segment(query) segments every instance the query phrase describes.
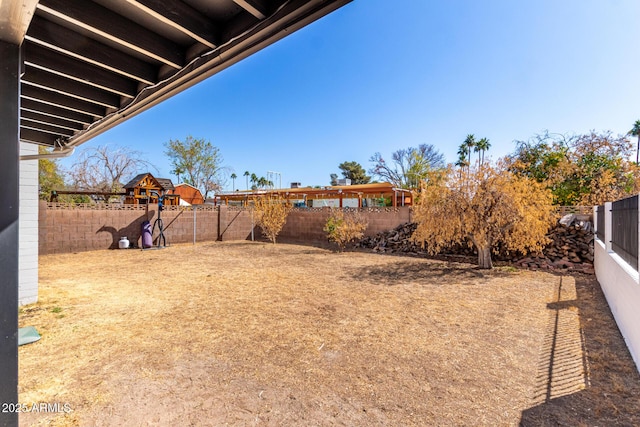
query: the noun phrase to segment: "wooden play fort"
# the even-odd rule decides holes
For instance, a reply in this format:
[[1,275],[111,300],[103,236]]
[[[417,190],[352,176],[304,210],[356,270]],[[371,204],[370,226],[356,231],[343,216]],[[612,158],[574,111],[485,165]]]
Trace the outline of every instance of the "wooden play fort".
[[157,204],[160,197],[164,195],[164,205],[170,206],[173,205],[179,205],[180,199],[180,195],[173,194],[174,186],[170,179],[160,178],[155,178],[151,173],[144,173],[136,176],[128,183],[124,185],[125,193],[124,204]]

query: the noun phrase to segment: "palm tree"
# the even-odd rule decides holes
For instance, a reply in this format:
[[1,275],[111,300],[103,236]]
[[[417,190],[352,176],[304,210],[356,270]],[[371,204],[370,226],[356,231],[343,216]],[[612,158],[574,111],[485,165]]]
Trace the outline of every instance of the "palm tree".
[[461,167],[468,167],[470,162],[467,160],[467,156],[471,157],[470,156],[470,150],[466,144],[467,143],[464,143],[460,145],[457,153],[459,157],[457,165]]
[[467,160],[467,154],[468,148],[464,145],[462,145],[459,150],[458,153],[459,156],[457,162],[456,160],[455,166],[458,166],[460,169],[460,179],[462,179],[462,172],[464,168],[469,166],[469,164]]
[[177,183],[180,183],[180,177],[182,173],[183,175],[185,171],[184,169],[180,167],[176,167],[172,172],[173,173],[177,176]]
[[476,146],[475,136],[472,134],[468,134],[464,141],[463,145],[467,148],[469,166],[471,163],[471,153],[472,149]]
[[638,138],[636,156],[636,165],[638,165],[640,149],[640,120],[636,120],[631,131],[629,131],[629,134],[633,136],[637,136]]
[[232,191],[235,191],[235,180],[237,177],[238,176],[234,173],[233,172],[230,176],[230,179],[231,177],[233,183],[232,186]]
[[[484,157],[485,151],[489,151],[487,150],[492,146],[487,138],[483,138],[476,142],[476,147],[475,145],[474,151],[479,152],[479,159],[481,166],[484,162]],[[480,154],[482,155],[481,160],[480,159]]]
[[249,171],[245,171],[243,175],[245,178],[246,176],[246,189],[248,192],[249,188],[249,178],[250,174]]
[[257,189],[257,184],[258,178],[256,174],[254,173],[252,173],[250,177],[250,181],[253,185],[252,186],[252,190],[255,186]]

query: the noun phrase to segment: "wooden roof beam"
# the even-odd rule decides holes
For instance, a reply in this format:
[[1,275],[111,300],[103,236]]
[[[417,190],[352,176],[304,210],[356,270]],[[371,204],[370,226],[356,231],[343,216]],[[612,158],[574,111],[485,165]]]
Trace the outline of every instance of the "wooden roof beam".
[[38,11],[54,16],[67,22],[72,25],[90,32],[99,38],[105,39],[176,69],[180,69],[184,64],[184,54],[179,46],[168,40],[163,38],[159,35],[116,13],[95,3],[82,0],[40,0],[37,7]]
[[70,79],[62,76],[47,72],[27,65],[26,71],[22,78],[23,83],[50,89],[66,95],[101,105],[107,108],[119,108],[120,104],[120,96],[98,89],[93,86],[82,84],[78,84],[77,80]]
[[55,126],[73,131],[83,130],[84,126],[82,124],[57,117],[52,116],[37,112],[22,109],[20,114],[22,119],[26,119],[35,122]]
[[34,143],[42,145],[55,146],[56,141],[61,137],[52,134],[33,130],[28,128],[21,127],[20,132],[20,140],[22,141]]
[[216,38],[216,28],[205,16],[185,3],[179,2],[168,2],[164,0],[125,0],[130,4],[136,7],[157,20],[187,35],[195,40],[214,50],[218,45]]
[[266,6],[262,2],[258,0],[233,0],[237,5],[241,7],[252,15],[257,19],[262,20],[266,18],[267,10]]
[[75,131],[53,125],[43,123],[22,118],[20,121],[20,128],[37,130],[38,131],[52,134],[58,136],[70,137]]
[[138,86],[137,82],[95,66],[85,63],[80,63],[67,56],[41,46],[32,42],[25,42],[25,47],[26,65],[44,70],[104,90],[111,92],[124,97],[133,98],[137,92]]
[[87,114],[95,117],[96,119],[105,116],[106,112],[106,108],[88,102],[52,91],[46,90],[38,87],[27,85],[23,85],[21,92],[21,95],[25,98],[34,100],[74,111],[80,113]]
[[[88,63],[112,72],[148,85],[153,84],[157,81],[158,68],[135,57],[49,21],[39,16],[35,16],[25,37],[29,41],[71,57]],[[50,38],[55,33],[55,39]]]
[[94,117],[90,115],[73,111],[50,104],[41,102],[33,99],[22,97],[20,101],[21,109],[22,113],[27,112],[31,112],[45,115],[60,119],[74,122],[84,126],[88,125],[94,121]]
[[23,40],[34,14],[38,0],[0,0],[0,39],[14,44],[19,46]]

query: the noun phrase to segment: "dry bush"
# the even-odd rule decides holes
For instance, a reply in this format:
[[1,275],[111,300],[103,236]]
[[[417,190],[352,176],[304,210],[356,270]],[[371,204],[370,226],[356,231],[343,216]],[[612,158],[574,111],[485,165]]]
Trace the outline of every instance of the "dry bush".
[[542,250],[547,241],[546,235],[551,224],[553,209],[551,205],[552,197],[550,191],[534,180],[516,175],[502,168],[486,165],[478,168],[469,170],[449,168],[430,177],[429,184],[424,184],[416,198],[414,216],[418,226],[413,236],[414,240],[426,244],[429,252],[434,253],[452,244],[469,242],[478,250],[478,263],[481,268],[492,268],[491,252],[502,244],[505,249],[522,252]]
[[266,197],[258,197],[254,198],[254,212],[256,224],[261,228],[263,235],[275,244],[277,236],[286,222],[286,219],[292,208],[285,200],[280,197]]
[[347,244],[363,237],[368,224],[364,218],[358,212],[354,211],[332,210],[323,229],[327,234],[329,240],[338,244],[340,250],[344,250]]

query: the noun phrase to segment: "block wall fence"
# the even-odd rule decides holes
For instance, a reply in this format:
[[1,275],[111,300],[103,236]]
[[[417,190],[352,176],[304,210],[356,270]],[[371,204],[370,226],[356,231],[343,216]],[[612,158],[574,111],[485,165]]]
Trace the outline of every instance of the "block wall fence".
[[[116,249],[121,237],[126,236],[134,246],[140,246],[142,223],[147,219],[153,225],[158,216],[158,205],[143,206],[123,205],[78,205],[51,203],[41,201],[39,212],[39,255],[106,249]],[[190,207],[170,207],[161,213],[167,244],[187,243],[213,241],[251,240],[253,219],[250,211],[242,208],[223,206],[207,206],[194,209]],[[322,230],[330,211],[329,207],[318,209],[294,209],[289,215],[286,223],[278,238],[279,242],[302,243],[318,245],[327,245],[327,238]],[[411,221],[411,212],[409,207],[385,208],[363,209],[360,213],[369,221],[365,235],[372,235]],[[255,227],[253,231],[255,240],[264,240],[259,228]],[[157,228],[154,237],[158,235]]]

